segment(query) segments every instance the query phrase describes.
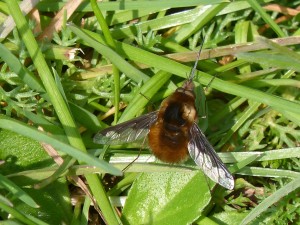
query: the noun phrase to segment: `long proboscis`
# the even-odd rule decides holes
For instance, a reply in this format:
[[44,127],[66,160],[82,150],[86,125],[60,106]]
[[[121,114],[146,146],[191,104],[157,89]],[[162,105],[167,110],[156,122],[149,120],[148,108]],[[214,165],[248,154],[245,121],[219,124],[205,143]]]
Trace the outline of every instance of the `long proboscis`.
[[195,75],[196,67],[197,69],[198,61],[199,61],[203,46],[205,41],[205,37],[204,37],[200,46],[200,48],[197,54],[196,60],[194,65],[192,69],[188,80],[191,81],[192,81]]

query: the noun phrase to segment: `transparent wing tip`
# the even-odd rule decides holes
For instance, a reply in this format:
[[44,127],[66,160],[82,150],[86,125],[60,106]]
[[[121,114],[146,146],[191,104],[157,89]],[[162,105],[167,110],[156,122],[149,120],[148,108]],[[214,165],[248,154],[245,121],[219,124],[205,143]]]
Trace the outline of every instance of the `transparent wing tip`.
[[218,183],[222,186],[229,190],[233,190],[234,188],[234,180],[232,176],[231,177],[227,177],[219,180]]

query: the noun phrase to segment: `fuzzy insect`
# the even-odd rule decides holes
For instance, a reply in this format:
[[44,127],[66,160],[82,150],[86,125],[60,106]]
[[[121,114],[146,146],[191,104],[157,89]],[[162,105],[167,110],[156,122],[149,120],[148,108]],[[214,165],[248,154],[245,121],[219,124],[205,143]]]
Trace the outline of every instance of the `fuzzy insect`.
[[138,140],[142,140],[147,137],[149,146],[155,156],[160,160],[167,163],[182,163],[191,157],[194,161],[210,179],[224,187],[231,190],[234,186],[234,179],[213,148],[197,124],[198,118],[195,103],[196,97],[195,97],[193,80],[200,54],[199,50],[197,59],[189,77],[182,87],[177,88],[175,92],[163,101],[158,111],[154,111],[123,123],[105,129],[96,134],[94,138],[94,143],[109,145],[116,145],[133,142]]

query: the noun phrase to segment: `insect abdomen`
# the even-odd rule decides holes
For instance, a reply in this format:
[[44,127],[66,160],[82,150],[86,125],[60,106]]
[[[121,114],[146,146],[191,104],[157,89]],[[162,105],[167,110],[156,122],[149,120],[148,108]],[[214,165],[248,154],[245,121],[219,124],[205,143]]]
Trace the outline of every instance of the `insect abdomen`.
[[162,161],[170,163],[177,163],[185,161],[188,157],[188,148],[187,150],[188,143],[188,139],[187,135],[180,130],[175,136],[171,131],[165,129],[163,123],[157,122],[151,127],[148,135],[149,141],[149,145],[153,153],[156,157]]
[[156,122],[150,127],[150,131],[148,135],[149,141],[149,145],[153,153],[156,157],[162,161],[170,163],[179,163],[184,161],[188,159],[189,155],[188,151],[189,133],[188,131],[195,120],[196,112],[194,105],[194,98],[184,93],[176,92],[165,100],[162,104],[158,114],[158,118]]

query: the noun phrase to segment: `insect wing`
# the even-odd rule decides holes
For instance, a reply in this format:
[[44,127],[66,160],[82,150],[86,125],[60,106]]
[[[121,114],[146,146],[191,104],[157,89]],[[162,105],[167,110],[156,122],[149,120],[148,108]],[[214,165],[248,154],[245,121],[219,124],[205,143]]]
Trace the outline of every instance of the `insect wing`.
[[197,165],[201,167],[204,173],[211,179],[215,182],[228,189],[232,190],[234,186],[234,180],[232,176],[219,157],[196,123],[194,123],[190,130],[190,140],[188,146],[188,150],[191,157]]
[[157,119],[157,111],[152,112],[128,121],[108,128],[103,130],[96,134],[94,138],[94,142],[99,144],[116,145],[132,142],[139,140],[145,137],[149,132],[150,127]]

